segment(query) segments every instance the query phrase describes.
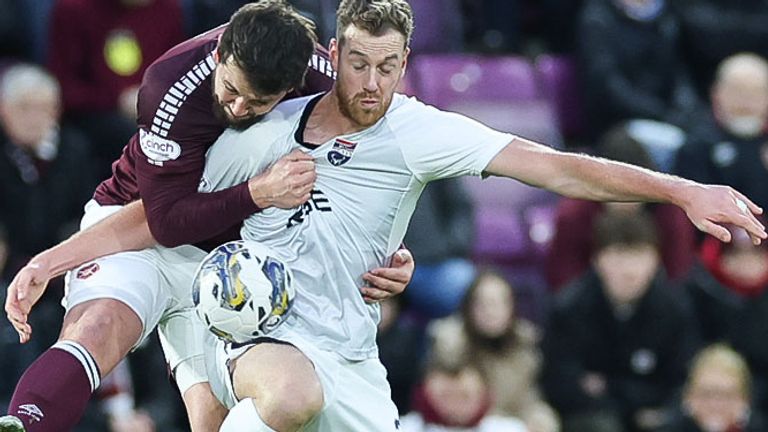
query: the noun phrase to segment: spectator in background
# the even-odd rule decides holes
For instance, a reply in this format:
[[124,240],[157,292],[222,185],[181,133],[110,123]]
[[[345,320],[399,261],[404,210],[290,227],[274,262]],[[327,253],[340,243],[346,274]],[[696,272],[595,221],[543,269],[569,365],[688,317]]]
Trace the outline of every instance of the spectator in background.
[[[739,234],[733,236],[732,242],[723,247],[705,241],[702,247],[702,261],[715,280],[716,284],[693,286],[688,287],[693,291],[698,291],[700,297],[707,299],[708,303],[697,301],[702,321],[711,328],[718,324],[724,327],[725,339],[746,359],[754,375],[753,392],[755,406],[762,411],[768,410],[768,348],[764,342],[768,329],[768,246],[762,245],[754,247]],[[700,304],[709,304],[709,309],[702,308]],[[718,294],[730,301],[722,301]]]
[[519,51],[522,44],[521,36],[522,14],[521,0],[462,0],[462,7],[465,18],[464,26],[468,50],[495,53],[514,51]]
[[485,271],[480,273],[473,283],[462,305],[460,315],[433,322],[430,331],[434,338],[432,357],[446,361],[461,357],[471,358],[488,378],[493,397],[491,412],[498,415],[515,417],[523,421],[530,432],[555,432],[559,430],[559,422],[555,413],[542,399],[537,384],[541,361],[538,330],[529,322],[516,315],[514,293],[511,285],[497,272]]
[[682,410],[668,427],[664,428],[662,432],[762,432],[767,429],[761,414],[750,409],[750,396],[751,378],[748,366],[742,357],[732,349],[724,345],[717,344],[708,347],[699,352],[693,360],[684,392]]
[[0,80],[0,209],[0,221],[4,222],[8,230],[10,247],[14,253],[28,258],[66,238],[76,230],[82,207],[88,201],[94,182],[90,171],[92,165],[85,140],[74,129],[59,124],[60,96],[59,85],[51,75],[39,67],[21,63],[8,69]]
[[565,432],[613,432],[650,431],[664,424],[668,417],[667,408],[684,381],[687,364],[699,344],[694,317],[682,292],[669,284],[660,269],[657,235],[650,217],[640,214],[605,213],[596,223],[593,265],[590,272],[559,293],[551,311],[542,346],[544,355],[543,386],[549,401],[560,414]]
[[679,24],[669,8],[667,0],[587,0],[579,18],[577,55],[581,67],[587,106],[588,120],[594,136],[598,136],[608,128],[620,121],[638,118],[656,120],[678,125],[687,124],[689,115],[698,107],[698,99],[680,57],[679,42]]
[[547,43],[547,47],[548,51],[560,54],[573,54],[575,50],[578,39],[576,35],[577,21],[574,17],[578,17],[585,1],[586,0],[540,0],[544,22],[544,37]]
[[190,36],[196,35],[205,32],[228,22],[233,14],[242,6],[252,0],[189,0],[187,3],[186,33]]
[[[556,216],[554,237],[547,252],[546,279],[552,289],[559,289],[581,275],[589,269],[590,261],[594,254],[595,244],[594,230],[595,220],[605,213],[616,212],[630,214],[648,214],[653,220],[658,234],[662,264],[669,278],[675,280],[685,277],[693,264],[696,244],[696,233],[683,211],[675,206],[664,204],[616,203],[598,203],[564,198],[559,202]],[[598,154],[607,158],[652,169],[657,168],[648,153],[641,143],[633,137],[626,124],[620,124],[611,129],[602,137],[598,146]]]
[[110,173],[109,168],[136,129],[136,108],[138,88],[145,70],[157,58],[167,50],[184,39],[182,14],[179,0],[57,0],[52,13],[49,37],[48,62],[51,70],[61,83],[65,115],[86,133],[97,161],[99,179],[107,178]]
[[688,142],[679,150],[675,170],[677,174],[705,183],[714,182],[733,186],[749,196],[757,204],[764,207],[768,206],[768,188],[764,187],[768,179],[768,134],[766,129],[768,118],[768,61],[753,53],[740,53],[724,60],[719,67],[711,92],[711,114],[705,118],[699,131],[690,135]]
[[466,358],[462,357],[449,362],[445,359],[433,360],[428,367],[422,386],[417,389],[414,396],[414,410],[402,418],[399,429],[403,432],[464,432],[468,431],[483,432],[528,432],[524,424],[515,418],[492,415],[490,411],[492,403],[492,394],[489,388],[489,380],[478,367],[468,362]]
[[381,318],[378,325],[377,340],[381,362],[387,368],[387,379],[390,384],[393,401],[402,415],[410,411],[412,394],[416,384],[420,381],[426,352],[425,331],[422,324],[413,319],[409,316],[401,314],[403,296],[399,296],[381,301]]
[[22,0],[0,0],[0,36],[0,68],[4,60],[14,59],[18,60],[22,59],[29,60],[32,54],[28,45],[28,32],[25,26],[24,12]]
[[761,0],[676,0],[674,3],[681,21],[683,53],[694,81],[701,96],[706,97],[719,65],[725,58],[740,52],[748,51],[757,53],[764,57],[768,56],[768,28],[765,24],[768,20],[768,2]]
[[468,259],[474,234],[471,228],[473,224],[473,210],[471,202],[459,179],[448,179],[432,183],[424,190],[415,210],[404,241],[413,254],[418,264],[405,295],[411,307],[430,318],[444,317],[456,311],[475,275],[474,265]]

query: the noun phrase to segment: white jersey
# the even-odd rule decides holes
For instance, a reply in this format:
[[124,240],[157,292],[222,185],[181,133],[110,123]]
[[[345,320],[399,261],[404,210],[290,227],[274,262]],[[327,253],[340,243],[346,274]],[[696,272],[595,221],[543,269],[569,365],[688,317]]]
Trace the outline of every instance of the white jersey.
[[379,313],[378,305],[366,305],[359,290],[365,284],[361,275],[374,268],[388,265],[388,257],[396,251],[401,243],[420,194],[428,181],[464,175],[480,175],[487,165],[514,137],[494,130],[458,114],[444,112],[402,95],[395,95],[386,116],[364,131],[335,138],[318,146],[305,147],[300,142],[306,118],[319,96],[296,99],[280,104],[261,122],[242,132],[226,131],[209,151],[201,187],[203,191],[220,190],[242,182],[259,173],[291,150],[301,148],[316,158],[317,180],[310,200],[300,208],[289,210],[270,208],[246,219],[242,234],[243,238],[262,242],[274,248],[289,265],[294,273],[297,293],[292,312],[284,323],[275,330],[274,337],[289,339],[292,331],[315,342],[319,348],[338,353],[351,361],[377,357],[375,339]]

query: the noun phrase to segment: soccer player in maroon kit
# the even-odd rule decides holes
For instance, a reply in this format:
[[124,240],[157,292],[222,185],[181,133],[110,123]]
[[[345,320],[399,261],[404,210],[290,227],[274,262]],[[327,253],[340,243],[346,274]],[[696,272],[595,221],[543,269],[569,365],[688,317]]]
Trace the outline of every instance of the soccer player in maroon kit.
[[[317,48],[312,24],[279,0],[272,0],[244,6],[228,24],[175,46],[151,65],[145,74],[139,94],[138,111],[139,128],[113,166],[113,177],[100,184],[86,210],[81,236],[90,236],[89,252],[102,251],[99,256],[119,250],[143,250],[159,243],[167,248],[209,241],[218,244],[233,237],[243,218],[268,207],[292,208],[308,200],[315,178],[313,160],[299,152],[288,155],[264,173],[228,190],[206,194],[197,192],[205,160],[205,152],[226,127],[247,128],[288,96],[318,92],[329,89],[334,75],[324,49]],[[157,325],[160,316],[136,298],[147,281],[143,273],[164,271],[159,264],[145,262],[124,261],[91,263],[79,269],[68,281],[67,310],[59,342],[39,357],[27,370],[17,385],[8,412],[22,420],[27,431],[66,431],[74,428],[101,376],[106,374]],[[218,425],[225,413],[200,377],[181,378],[186,359],[199,358],[194,351],[171,362],[194,430],[211,430]],[[6,300],[6,311],[24,343],[32,334],[25,318],[45,287],[46,277],[39,292],[20,299],[12,287]],[[77,254],[62,262],[44,260],[45,251],[27,265],[52,277],[79,264]],[[374,284],[381,280],[376,274],[389,281],[387,292],[401,292],[412,272],[412,261],[397,273],[371,272],[365,279]],[[134,220],[137,212],[145,211],[149,229],[120,222]],[[111,276],[106,286],[99,286],[99,274]],[[123,226],[136,231],[135,235],[126,235]],[[84,228],[103,218],[107,219],[88,229]]]

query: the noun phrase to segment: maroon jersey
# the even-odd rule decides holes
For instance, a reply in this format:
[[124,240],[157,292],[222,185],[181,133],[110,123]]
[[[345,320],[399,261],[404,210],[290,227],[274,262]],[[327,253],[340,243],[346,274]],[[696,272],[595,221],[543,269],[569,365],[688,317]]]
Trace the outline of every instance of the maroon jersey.
[[[214,54],[219,36],[226,27],[222,26],[175,46],[149,66],[143,78],[138,97],[138,130],[125,147],[121,156],[113,165],[113,176],[97,187],[94,198],[101,205],[121,205],[142,198],[150,229],[157,242],[169,247],[207,240],[228,230],[259,209],[252,201],[246,182],[228,189],[212,193],[197,193],[205,161],[205,153],[226,127],[213,113],[214,102],[212,78],[215,67]],[[311,60],[305,86],[301,92],[294,92],[290,97],[329,90],[333,81],[334,75],[325,49],[319,46]]]

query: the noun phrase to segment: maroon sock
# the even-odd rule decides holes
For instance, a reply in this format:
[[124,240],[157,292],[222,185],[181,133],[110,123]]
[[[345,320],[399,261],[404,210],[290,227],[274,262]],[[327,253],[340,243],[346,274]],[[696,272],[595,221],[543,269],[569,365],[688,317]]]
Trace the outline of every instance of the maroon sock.
[[45,352],[25,371],[17,385],[7,412],[16,416],[23,422],[27,432],[60,432],[71,431],[81,418],[93,391],[99,385],[100,375],[96,364],[92,357],[80,344],[70,341],[60,341]]

